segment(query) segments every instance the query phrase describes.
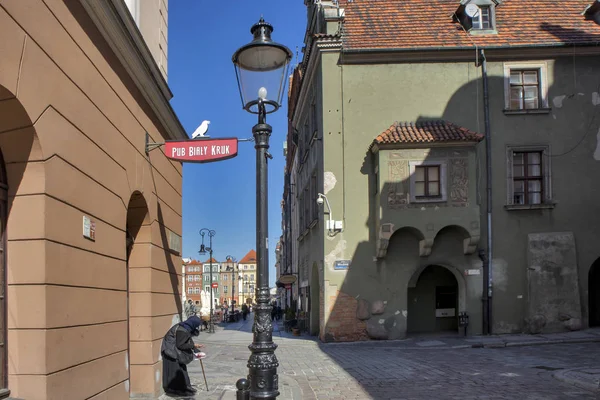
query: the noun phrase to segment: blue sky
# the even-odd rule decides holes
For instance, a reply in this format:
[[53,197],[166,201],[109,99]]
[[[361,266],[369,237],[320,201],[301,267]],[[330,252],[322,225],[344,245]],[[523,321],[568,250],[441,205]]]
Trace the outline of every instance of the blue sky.
[[[251,127],[257,122],[256,118],[242,109],[237,83],[231,58],[235,50],[252,39],[249,28],[262,17],[274,26],[273,39],[289,47],[294,54],[302,49],[306,23],[306,9],[302,0],[235,0],[231,1],[175,0],[169,2],[168,83],[174,95],[171,103],[189,136],[204,119],[212,121],[208,133],[212,138],[225,137],[251,138]],[[183,257],[190,257],[205,261],[209,255],[199,256],[198,251],[201,240],[198,232],[202,227],[217,231],[213,241],[214,257],[219,261],[231,254],[239,260],[251,249],[256,248],[255,177],[255,150],[252,142],[241,142],[237,157],[229,160],[203,164],[184,163],[183,196]],[[273,127],[270,151],[274,158],[269,161],[269,247],[270,285],[274,285],[275,246],[281,234],[281,213],[280,202],[282,198],[284,165],[283,149],[287,128],[287,98],[279,112],[269,115],[267,120]]]

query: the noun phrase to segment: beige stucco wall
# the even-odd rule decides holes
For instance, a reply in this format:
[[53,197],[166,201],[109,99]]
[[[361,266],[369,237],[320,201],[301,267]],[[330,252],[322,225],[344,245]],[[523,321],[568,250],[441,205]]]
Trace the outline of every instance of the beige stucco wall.
[[[181,235],[181,164],[167,160],[158,150],[144,155],[145,131],[156,141],[163,141],[162,129],[79,4],[75,1],[7,0],[0,4],[0,145],[7,166],[9,186],[8,243],[8,352],[9,386],[14,396],[29,399],[123,399],[135,394],[157,394],[161,389],[160,339],[178,317],[181,280],[181,256],[167,250],[169,232]],[[125,231],[130,197],[139,192],[148,208],[126,267]],[[96,238],[93,242],[82,236],[82,219],[85,214],[96,221]],[[127,342],[129,326],[131,343]]]

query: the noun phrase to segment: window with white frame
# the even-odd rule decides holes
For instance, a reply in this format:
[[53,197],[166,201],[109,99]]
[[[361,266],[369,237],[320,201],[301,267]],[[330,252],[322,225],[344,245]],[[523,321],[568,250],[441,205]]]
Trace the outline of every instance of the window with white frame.
[[223,286],[223,291],[224,293],[228,293],[228,286]]
[[425,161],[409,161],[410,181],[410,201],[418,203],[421,202],[443,202],[447,200],[446,177],[447,161],[443,160],[438,161],[430,160]]
[[479,5],[479,9],[476,13],[472,18],[472,28],[478,30],[489,30],[494,29],[493,25],[492,12],[493,9],[491,5]]
[[545,204],[552,204],[550,170],[549,146],[508,146],[507,151],[507,205],[520,206],[533,206]]
[[195,276],[191,275],[187,275],[187,281],[193,281],[193,277]]
[[199,275],[194,275],[194,281],[199,281],[201,280],[201,276]]
[[205,289],[203,289],[207,292],[211,291],[210,290],[210,286],[205,286]]
[[140,4],[139,0],[125,0],[125,3],[127,6],[133,19],[139,27],[140,11]]
[[508,111],[515,111],[542,110],[549,109],[547,91],[547,62],[523,62],[519,63],[504,63],[505,99],[505,109]]
[[187,291],[189,295],[190,294],[193,294],[193,289],[192,287],[188,287]]

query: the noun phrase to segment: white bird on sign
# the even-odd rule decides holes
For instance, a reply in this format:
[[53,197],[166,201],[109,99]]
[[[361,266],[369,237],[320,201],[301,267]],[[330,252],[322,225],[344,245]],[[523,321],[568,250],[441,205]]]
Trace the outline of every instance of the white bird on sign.
[[206,132],[207,132],[209,127],[210,121],[206,120],[204,120],[200,125],[194,132],[192,135],[192,139],[195,139],[199,137],[205,137]]

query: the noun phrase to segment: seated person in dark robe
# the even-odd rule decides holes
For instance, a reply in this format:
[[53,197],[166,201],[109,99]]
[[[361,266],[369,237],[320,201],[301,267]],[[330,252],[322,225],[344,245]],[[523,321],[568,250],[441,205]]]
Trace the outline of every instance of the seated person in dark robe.
[[193,337],[199,335],[199,330],[202,322],[199,317],[194,315],[186,320],[171,327],[164,337],[161,348],[161,352],[163,359],[163,388],[167,395],[180,396],[193,396],[198,391],[191,384],[187,370],[187,366],[194,358],[194,351],[205,346],[203,345],[194,343]]

